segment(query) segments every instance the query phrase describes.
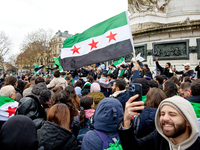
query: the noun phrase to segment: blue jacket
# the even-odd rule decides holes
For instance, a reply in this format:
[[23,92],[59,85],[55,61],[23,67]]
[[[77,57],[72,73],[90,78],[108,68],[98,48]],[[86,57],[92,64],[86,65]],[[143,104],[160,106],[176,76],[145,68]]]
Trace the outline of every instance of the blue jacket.
[[199,103],[200,103],[200,95],[194,95],[196,96],[192,96],[186,99],[190,102]]
[[120,101],[123,107],[123,111],[125,109],[125,105],[128,100],[130,96],[129,95],[129,91],[126,90],[126,91],[118,95],[116,98],[117,99]]
[[[157,108],[149,107],[145,107],[141,114],[138,116],[140,120],[140,123],[138,133],[136,136],[138,137],[136,138],[141,138],[146,136],[148,135],[155,130],[155,124],[154,122],[156,121],[154,121]],[[134,122],[135,117],[133,120]]]
[[[105,132],[110,139],[117,136],[117,124],[122,120],[123,116],[123,109],[121,104],[117,99],[113,98],[106,98],[99,102],[99,103],[94,114],[94,128],[103,132]],[[98,135],[92,130],[89,130],[85,135],[83,139],[82,144],[81,150],[102,150],[103,143]]]

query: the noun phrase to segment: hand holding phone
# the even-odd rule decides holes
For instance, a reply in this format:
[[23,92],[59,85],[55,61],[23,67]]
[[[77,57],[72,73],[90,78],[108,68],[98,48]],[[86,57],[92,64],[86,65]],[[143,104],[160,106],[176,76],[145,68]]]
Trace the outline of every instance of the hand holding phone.
[[138,93],[137,95],[135,95],[129,98],[129,99],[126,103],[123,122],[123,127],[128,128],[130,128],[131,124],[132,117],[136,115],[138,115],[140,114],[136,111],[141,110],[145,109],[144,108],[144,106],[141,106],[145,103],[141,101],[134,101],[139,97]]
[[[134,100],[134,102],[137,101],[142,101],[142,85],[139,83],[131,83],[129,86],[129,97],[131,97],[137,94],[140,96]],[[139,113],[143,112],[140,110],[139,111],[135,111]]]

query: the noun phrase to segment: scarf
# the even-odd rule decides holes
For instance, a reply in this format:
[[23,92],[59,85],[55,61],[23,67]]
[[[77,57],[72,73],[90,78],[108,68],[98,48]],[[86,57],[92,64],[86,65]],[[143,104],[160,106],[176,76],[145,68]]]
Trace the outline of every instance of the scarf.
[[121,91],[117,91],[115,92],[111,95],[110,96],[110,97],[115,98],[120,94],[125,92],[126,90],[127,89]]
[[108,74],[113,73],[113,71],[116,69],[114,68],[112,69],[110,69],[108,73]]
[[125,69],[121,70],[119,70],[119,72],[118,76],[123,76]]
[[94,109],[88,109],[83,111],[85,111],[85,118],[86,118],[90,119],[93,115],[95,111]]

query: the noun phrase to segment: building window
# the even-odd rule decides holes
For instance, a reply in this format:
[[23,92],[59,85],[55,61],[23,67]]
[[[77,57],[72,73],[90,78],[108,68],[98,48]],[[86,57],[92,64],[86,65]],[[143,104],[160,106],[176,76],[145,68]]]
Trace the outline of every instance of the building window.
[[59,44],[59,48],[62,48],[62,44]]
[[62,41],[61,37],[60,39],[59,37],[59,41]]

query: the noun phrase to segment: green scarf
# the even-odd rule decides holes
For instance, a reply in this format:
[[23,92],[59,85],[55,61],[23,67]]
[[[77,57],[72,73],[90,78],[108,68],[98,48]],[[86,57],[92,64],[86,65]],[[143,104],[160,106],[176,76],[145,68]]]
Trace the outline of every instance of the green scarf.
[[192,105],[196,114],[197,118],[200,118],[200,103],[190,102]]
[[70,83],[72,84],[74,80],[74,78],[73,78]]
[[119,76],[123,76],[125,69],[124,69],[122,70],[121,71]]

